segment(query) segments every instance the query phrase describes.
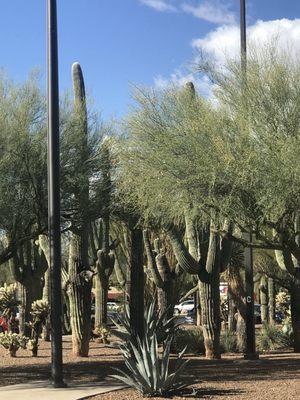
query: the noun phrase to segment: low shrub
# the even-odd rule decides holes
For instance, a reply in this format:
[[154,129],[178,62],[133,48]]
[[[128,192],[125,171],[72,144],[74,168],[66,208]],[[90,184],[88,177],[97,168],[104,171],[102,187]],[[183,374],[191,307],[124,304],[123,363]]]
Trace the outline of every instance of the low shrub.
[[221,334],[220,341],[221,353],[237,353],[238,351],[237,339],[236,334],[227,330],[226,330]]
[[28,338],[24,336],[14,333],[10,333],[6,332],[0,334],[0,345],[1,345],[6,349],[7,349],[11,357],[16,357],[16,354],[20,347],[21,348],[25,349],[27,344]]
[[186,346],[186,351],[189,353],[201,354],[205,354],[204,338],[203,337],[202,329],[198,327],[187,329],[179,328],[175,334],[174,343],[174,348],[176,352],[181,352]]
[[273,324],[264,323],[257,337],[257,346],[259,351],[262,352],[279,349],[287,346],[287,339],[286,335],[280,328]]

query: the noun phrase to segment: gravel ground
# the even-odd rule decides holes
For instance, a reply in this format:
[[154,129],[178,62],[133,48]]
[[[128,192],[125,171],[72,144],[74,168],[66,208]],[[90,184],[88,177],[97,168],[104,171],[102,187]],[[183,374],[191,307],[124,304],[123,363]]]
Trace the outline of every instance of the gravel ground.
[[[226,355],[220,362],[209,361],[199,357],[195,357],[191,360],[190,365],[187,369],[185,375],[185,379],[193,382],[189,387],[180,393],[173,395],[172,399],[180,400],[195,398],[219,400],[292,400],[300,399],[300,356],[290,353],[283,353],[279,354],[274,354],[262,355],[259,361],[245,361],[240,358],[242,357]],[[135,391],[127,389],[94,397],[90,400],[129,400],[142,399],[141,395]]]
[[[184,380],[189,382],[190,386],[182,392],[174,395],[172,399],[185,399],[198,398],[218,400],[293,400],[300,399],[300,356],[289,352],[263,354],[259,361],[245,361],[236,355],[224,355],[222,360],[216,361],[209,361],[201,357],[191,356],[190,363],[185,372]],[[71,355],[71,343],[69,337],[64,337],[63,345],[64,349],[65,377],[67,381],[98,382],[104,379],[110,380],[109,375],[113,373],[113,368],[122,367],[123,363],[119,350],[104,346],[96,342],[91,342],[90,358],[77,358]],[[50,373],[50,343],[41,342],[38,358],[31,357],[29,351],[19,350],[16,358],[11,358],[6,355],[6,350],[0,347],[0,386],[26,382],[34,380],[49,379]],[[138,393],[129,389],[90,398],[94,400],[133,400],[142,398]]]

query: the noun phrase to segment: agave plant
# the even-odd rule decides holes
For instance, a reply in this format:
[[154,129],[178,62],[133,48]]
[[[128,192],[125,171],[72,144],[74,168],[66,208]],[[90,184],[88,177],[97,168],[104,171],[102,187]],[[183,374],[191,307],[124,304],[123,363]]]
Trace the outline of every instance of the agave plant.
[[[156,309],[156,303],[154,300],[146,309],[144,315],[144,335],[142,339],[134,336],[131,331],[129,309],[126,309],[123,317],[119,318],[120,323],[115,321],[119,334],[123,334],[124,343],[120,346],[128,372],[117,370],[121,375],[114,375],[114,377],[135,388],[145,396],[163,396],[172,390],[178,389],[185,386],[179,379],[180,374],[187,362],[183,358],[186,348],[184,348],[178,356],[173,373],[171,373],[169,369],[170,352],[175,333],[178,325],[175,323],[174,318],[167,319],[167,311],[160,316]],[[159,343],[163,343],[163,351],[160,359],[159,347]]]
[[150,336],[145,335],[142,341],[138,337],[136,342],[130,341],[120,346],[128,371],[124,372],[118,369],[119,375],[113,375],[113,377],[136,389],[147,397],[159,396],[163,397],[168,393],[174,390],[182,388],[186,386],[180,379],[180,375],[189,360],[183,360],[185,349],[179,354],[173,372],[170,372],[169,364],[170,358],[170,353],[173,337],[169,336],[166,340],[163,352],[160,359],[158,342],[155,330]]
[[[159,344],[169,336],[175,333],[179,325],[176,321],[176,317],[168,318],[168,308],[163,314],[159,314],[156,306],[157,304],[155,299],[145,310],[144,315],[144,335],[151,338],[155,331],[157,338]],[[118,319],[112,318],[112,320],[117,329],[115,334],[124,341],[127,342],[131,340],[130,314],[128,305],[126,305],[124,311],[123,315],[119,315]]]

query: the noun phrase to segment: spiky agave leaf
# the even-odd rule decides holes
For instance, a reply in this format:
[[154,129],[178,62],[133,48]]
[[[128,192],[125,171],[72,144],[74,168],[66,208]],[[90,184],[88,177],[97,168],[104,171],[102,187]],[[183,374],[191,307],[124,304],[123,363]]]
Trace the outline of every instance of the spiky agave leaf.
[[160,359],[156,334],[155,331],[151,337],[146,336],[141,340],[139,339],[126,345],[121,346],[121,350],[123,354],[128,372],[118,371],[122,375],[112,375],[117,379],[140,391],[144,395],[153,396],[157,395],[162,396],[174,389],[184,386],[178,377],[189,360],[183,360],[185,349],[179,354],[174,370],[171,374],[169,370],[170,350],[173,338],[171,336],[166,340],[164,350]]

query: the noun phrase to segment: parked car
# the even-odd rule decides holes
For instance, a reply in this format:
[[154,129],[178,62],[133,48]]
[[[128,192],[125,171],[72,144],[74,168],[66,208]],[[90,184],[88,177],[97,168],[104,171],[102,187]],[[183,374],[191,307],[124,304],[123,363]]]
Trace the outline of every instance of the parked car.
[[194,302],[194,300],[188,300],[179,304],[174,307],[175,314],[185,314],[189,311],[193,310],[195,305]]

